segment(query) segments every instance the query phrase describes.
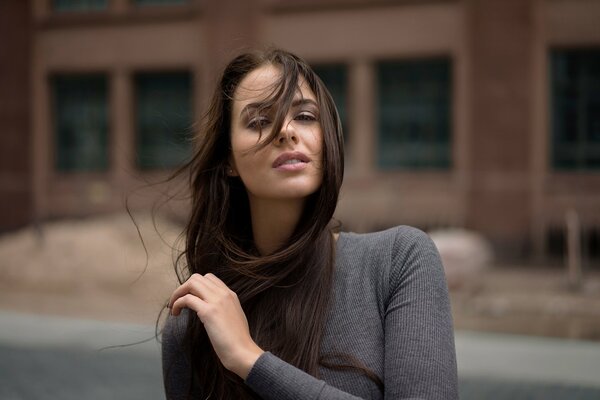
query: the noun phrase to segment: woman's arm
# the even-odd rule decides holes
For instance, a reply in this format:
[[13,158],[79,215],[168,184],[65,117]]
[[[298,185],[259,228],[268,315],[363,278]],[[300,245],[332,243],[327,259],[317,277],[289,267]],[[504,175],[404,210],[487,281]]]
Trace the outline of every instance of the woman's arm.
[[385,365],[384,378],[386,399],[430,399],[449,400],[458,399],[458,382],[452,318],[448,293],[442,262],[435,244],[426,233],[412,227],[398,227],[394,259],[390,270],[388,299],[385,310]]
[[[389,270],[388,292],[384,323],[385,337],[384,399],[405,399],[452,400],[458,398],[456,364],[451,316],[447,289],[441,260],[433,242],[425,233],[412,228],[397,231],[403,234],[395,240],[394,258]],[[245,370],[246,376],[240,374],[251,389],[265,400],[308,399],[337,400],[356,400],[360,398],[336,388],[283,361],[271,353],[260,351],[249,370]],[[232,339],[229,334],[220,334],[231,332],[224,321],[238,321],[234,324],[239,329],[245,319],[240,316],[219,317],[216,312],[216,317],[203,319],[212,342],[217,354],[243,354],[245,351],[226,350],[235,344],[225,342]],[[190,308],[197,312],[196,307],[204,306],[192,298],[189,287],[174,293],[172,300],[174,315],[183,307]],[[241,312],[241,307],[223,307],[234,313]],[[228,365],[235,373],[235,360],[229,358]],[[187,297],[187,300],[177,303],[177,299]],[[216,346],[224,346],[224,350]]]
[[[321,399],[338,400],[359,400],[360,398],[339,390],[287,363],[270,353],[266,353],[257,346],[250,336],[246,318],[236,296],[225,284],[212,274],[202,275],[194,274],[173,293],[169,302],[171,333],[174,326],[185,325],[173,321],[174,317],[179,316],[186,308],[192,310],[202,321],[216,353],[224,366],[242,378],[250,388],[264,399],[283,400]],[[165,330],[163,337],[163,372],[168,373],[166,363],[171,365],[173,378],[164,377],[166,390],[176,395],[167,398],[178,398],[181,393],[181,388],[172,388],[175,379],[188,389],[189,361],[182,358],[183,354],[173,357],[174,348],[171,342],[174,338],[168,335],[169,330]]]

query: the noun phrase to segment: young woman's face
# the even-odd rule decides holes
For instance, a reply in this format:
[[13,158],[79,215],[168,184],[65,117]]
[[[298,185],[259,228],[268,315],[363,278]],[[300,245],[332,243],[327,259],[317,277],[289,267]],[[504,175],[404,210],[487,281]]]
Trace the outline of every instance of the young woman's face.
[[259,142],[266,139],[271,133],[275,110],[259,111],[257,105],[268,98],[280,76],[281,72],[277,67],[267,64],[258,68],[250,73],[241,81],[234,94],[231,119],[231,140],[232,152],[229,162],[234,175],[238,175],[243,182],[251,201],[255,199],[295,199],[307,197],[318,189],[322,181],[322,145],[323,137],[319,117],[319,108],[314,94],[302,77],[299,82],[299,88],[276,139],[265,147],[257,151],[252,148]]

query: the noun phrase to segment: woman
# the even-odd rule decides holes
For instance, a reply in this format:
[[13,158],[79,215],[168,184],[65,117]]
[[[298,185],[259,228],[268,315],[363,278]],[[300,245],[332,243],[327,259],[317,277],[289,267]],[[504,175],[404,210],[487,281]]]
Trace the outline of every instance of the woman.
[[338,233],[331,222],[343,177],[343,137],[336,107],[322,82],[303,60],[280,49],[238,56],[225,68],[199,135],[199,144],[189,166],[193,213],[186,229],[185,268],[168,305],[171,311],[163,331],[163,371],[167,398],[230,399],[457,399],[457,378],[451,315],[443,269],[436,248],[427,235],[417,229],[404,226],[370,234]]

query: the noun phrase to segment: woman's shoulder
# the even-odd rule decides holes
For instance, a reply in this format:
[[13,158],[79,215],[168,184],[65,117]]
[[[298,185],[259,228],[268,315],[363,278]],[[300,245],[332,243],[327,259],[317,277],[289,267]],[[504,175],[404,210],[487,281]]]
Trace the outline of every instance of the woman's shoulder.
[[169,309],[169,311],[161,330],[162,335],[163,349],[167,348],[172,350],[176,348],[181,348],[183,345],[183,340],[186,332],[188,321],[190,317],[190,309],[184,308],[179,316],[172,316]]
[[400,225],[383,230],[367,233],[341,232],[339,237],[341,240],[341,250],[348,250],[350,247],[354,249],[359,248],[370,253],[383,251],[387,253],[391,251],[396,256],[400,253],[404,253],[414,247],[430,247],[432,242],[428,234],[418,228],[406,225]]
[[338,246],[338,265],[341,275],[355,276],[360,275],[362,279],[380,283],[384,293],[393,292],[400,284],[411,276],[443,275],[443,269],[437,248],[427,233],[415,227],[405,225],[401,225],[379,231],[367,233],[341,232]]

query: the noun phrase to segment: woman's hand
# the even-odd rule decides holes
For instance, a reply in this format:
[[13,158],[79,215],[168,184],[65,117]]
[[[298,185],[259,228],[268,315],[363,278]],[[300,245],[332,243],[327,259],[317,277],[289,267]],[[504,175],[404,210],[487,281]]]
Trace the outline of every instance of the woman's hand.
[[258,347],[251,337],[246,317],[242,309],[236,294],[231,290],[218,278],[210,273],[203,276],[199,274],[194,274],[173,292],[169,302],[169,307],[172,315],[178,316],[183,308],[188,308],[196,312],[204,326],[214,349],[224,367],[233,372],[245,380],[250,370],[258,358],[264,351]]

